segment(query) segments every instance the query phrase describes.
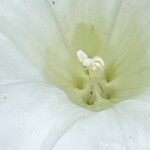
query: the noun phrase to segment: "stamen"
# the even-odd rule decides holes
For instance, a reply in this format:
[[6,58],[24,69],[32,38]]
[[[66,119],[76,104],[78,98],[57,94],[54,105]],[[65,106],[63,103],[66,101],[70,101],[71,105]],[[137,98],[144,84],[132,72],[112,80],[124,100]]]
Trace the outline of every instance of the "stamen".
[[92,66],[93,70],[95,70],[99,68],[102,69],[104,66],[104,62],[102,58],[98,56],[96,56],[93,58],[93,62]]
[[108,99],[108,95],[106,89],[106,85],[102,84],[104,79],[103,72],[104,74],[104,68],[105,64],[102,58],[98,56],[94,56],[93,58],[88,57],[88,55],[82,50],[78,50],[77,53],[77,57],[79,61],[80,62],[81,62],[83,66],[87,69],[89,73],[88,77],[88,81],[90,89],[89,91],[90,95],[90,99],[88,100],[88,104],[89,103],[93,104],[95,100],[93,97],[94,96],[93,94],[93,90],[95,94],[96,91],[99,91],[99,94],[104,98]]
[[89,58],[85,59],[85,61],[83,63],[84,66],[87,67],[91,66],[93,64],[93,60]]
[[104,62],[102,58],[98,56],[92,57],[94,58],[89,58],[87,54],[83,51],[82,50],[78,50],[77,53],[77,57],[79,61],[84,65],[82,66],[89,67],[94,70],[101,69],[104,67]]
[[88,57],[86,53],[81,50],[78,50],[77,53],[77,57],[79,60],[79,61],[83,63]]

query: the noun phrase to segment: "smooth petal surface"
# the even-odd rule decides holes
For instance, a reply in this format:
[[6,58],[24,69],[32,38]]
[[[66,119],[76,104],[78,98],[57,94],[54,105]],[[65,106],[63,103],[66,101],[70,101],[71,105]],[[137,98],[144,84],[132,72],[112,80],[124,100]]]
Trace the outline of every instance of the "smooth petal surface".
[[53,150],[78,150],[76,149],[82,150],[86,149],[87,150],[123,150],[133,149],[142,150],[149,150],[150,148],[149,139],[150,141],[150,121],[149,117],[150,113],[150,108],[148,100],[149,100],[149,96],[148,98],[142,96],[141,98],[137,98],[135,101],[131,100],[124,102],[123,102],[115,107],[107,111],[107,110],[85,118],[75,123],[65,134],[60,140],[54,148]]
[[[53,11],[53,16],[57,22],[57,26],[60,28],[62,35],[65,40],[66,41],[70,41],[71,36],[75,29],[78,25],[83,23],[92,25],[104,35],[106,34],[113,17],[113,14],[115,10],[117,2],[116,0],[100,0],[102,1],[96,0],[91,1],[89,0],[83,1],[79,0],[73,1],[75,0],[61,0],[57,1],[53,0],[49,0],[50,5]],[[68,45],[69,47],[69,43],[67,43]]]
[[35,68],[28,59],[24,56],[22,54],[13,44],[13,43],[8,40],[3,34],[0,34],[0,83],[1,87],[2,85],[15,83],[22,82],[39,81],[44,81],[44,79],[43,77],[37,68]]
[[[49,48],[50,50],[51,46],[53,50],[56,54],[55,48],[60,49],[59,54],[64,54],[66,50],[64,44],[62,43],[62,39],[60,35],[59,30],[56,25],[53,17],[51,14],[51,9],[47,0],[38,0],[40,1],[32,0],[33,1],[28,0],[24,1],[24,0],[19,1],[17,0],[1,0],[0,7],[0,31],[4,33],[8,38],[12,40],[19,49],[19,50],[23,52],[35,63],[40,67],[45,63],[43,60],[43,55],[45,55],[45,51]],[[57,46],[55,42],[55,41],[57,41]]]
[[0,106],[0,148],[4,150],[35,150],[39,149],[43,150],[47,149],[52,149],[52,148],[63,134],[75,121],[84,117],[89,114],[85,110],[81,109],[76,106],[72,105],[67,99],[64,93],[56,89],[52,88],[45,84],[34,82],[36,83],[30,83],[7,85],[0,88],[0,99],[1,97]]

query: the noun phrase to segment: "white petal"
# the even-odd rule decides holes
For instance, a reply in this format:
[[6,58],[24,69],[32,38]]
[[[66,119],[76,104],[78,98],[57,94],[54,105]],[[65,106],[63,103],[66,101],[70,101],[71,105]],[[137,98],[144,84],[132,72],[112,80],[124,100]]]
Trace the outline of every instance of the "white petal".
[[38,69],[35,68],[19,51],[4,35],[0,34],[0,85],[12,83],[21,82],[38,81],[42,81],[44,80],[42,76],[39,72]]
[[[63,33],[64,38],[68,40],[68,42],[71,37],[73,35],[68,33],[72,33],[77,25],[78,24],[82,23],[94,25],[96,29],[100,30],[101,36],[106,36],[106,40],[110,38],[111,38],[113,30],[115,29],[116,25],[121,23],[121,26],[127,26],[128,22],[138,17],[143,21],[144,20],[148,20],[143,18],[145,18],[145,17],[140,16],[141,12],[147,14],[146,18],[150,15],[148,15],[147,11],[145,11],[149,9],[149,0],[145,0],[141,1],[133,0],[134,1],[128,0],[125,1],[121,0],[100,0],[102,1],[96,0],[86,0],[86,2],[81,0],[75,0],[77,1],[71,0],[58,0],[60,1],[54,0],[49,0],[52,10],[53,8],[54,16],[57,20],[57,22]],[[121,18],[121,22],[120,20],[118,24],[118,18]]]
[[52,148],[64,133],[73,123],[89,114],[89,113],[84,110],[77,107],[70,103],[69,102],[64,93],[56,89],[52,88],[45,84],[39,83],[30,83],[32,84],[26,83],[28,84],[21,84],[7,85],[0,88],[0,120],[0,149],[5,150],[35,150],[39,149],[43,150],[52,149]]
[[77,1],[71,0],[61,0],[57,1],[53,0],[49,0],[52,10],[53,8],[54,16],[57,20],[58,25],[61,29],[64,37],[68,42],[71,38],[72,40],[72,34],[70,34],[74,31],[78,24],[82,24],[82,23],[86,24],[95,25],[93,26],[97,28],[95,29],[100,29],[100,31],[102,35],[100,36],[104,36],[104,33],[106,33],[109,26],[110,25],[116,4],[117,1],[115,0],[100,0],[102,1],[96,0],[86,0],[86,2],[81,0],[75,0]]
[[[40,66],[45,63],[42,58],[46,55],[45,51],[49,49],[51,53],[52,56],[52,52],[57,54],[59,57],[58,53],[60,54],[61,58],[64,54],[66,52],[66,48],[64,44],[62,41],[59,30],[56,25],[55,21],[51,13],[51,9],[49,5],[48,1],[44,0],[31,0],[33,1],[28,0],[24,1],[25,0],[19,0],[21,1],[15,0],[10,1],[8,0],[2,0],[0,4],[0,31],[4,33],[7,37],[13,41],[19,49],[21,51],[25,52],[25,54],[31,58],[31,60],[38,64]],[[59,49],[60,50],[56,52],[56,48],[57,46],[57,50]]]
[[142,97],[141,96],[141,100],[132,100],[126,101],[118,105],[112,109],[107,110],[102,112],[100,112],[92,116],[84,118],[85,119],[80,120],[73,125],[64,135],[57,144],[54,148],[53,150],[84,150],[82,149],[91,150],[125,150],[130,149],[145,150],[149,150],[150,148],[149,140],[150,138],[150,103],[149,98],[148,96],[146,100]]

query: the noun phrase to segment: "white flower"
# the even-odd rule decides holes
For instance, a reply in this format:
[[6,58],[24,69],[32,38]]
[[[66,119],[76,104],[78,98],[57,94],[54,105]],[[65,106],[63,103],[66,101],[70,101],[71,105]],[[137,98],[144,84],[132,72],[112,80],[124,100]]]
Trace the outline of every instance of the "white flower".
[[[89,0],[85,1],[79,0],[58,0],[54,1],[40,0],[1,0],[0,5],[0,30],[2,33],[0,36],[1,41],[0,58],[0,81],[1,85],[0,90],[0,149],[5,150],[97,150],[126,150],[131,149],[146,150],[150,150],[150,111],[149,90],[147,90],[150,82],[149,73],[149,30],[149,1],[143,0],[144,1],[102,0]],[[82,50],[79,55],[78,50]],[[52,84],[57,87],[53,88]]]

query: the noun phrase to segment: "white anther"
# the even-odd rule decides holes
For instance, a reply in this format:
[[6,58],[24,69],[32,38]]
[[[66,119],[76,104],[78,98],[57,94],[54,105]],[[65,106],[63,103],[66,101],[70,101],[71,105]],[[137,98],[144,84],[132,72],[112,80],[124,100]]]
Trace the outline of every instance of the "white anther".
[[92,57],[94,58],[89,58],[87,54],[81,50],[78,50],[77,53],[77,57],[79,60],[83,65],[83,66],[92,68],[94,70],[98,69],[102,69],[104,66],[104,62],[102,58],[98,56]]
[[93,59],[95,63],[98,63],[102,65],[103,66],[104,66],[104,62],[102,58],[98,56],[95,56]]
[[99,68],[101,68],[101,70],[104,66],[104,62],[102,58],[101,57],[95,56],[93,59],[92,67],[94,71],[95,70]]
[[77,53],[77,57],[79,60],[79,61],[83,63],[88,57],[86,53],[81,50],[78,50]]
[[93,64],[93,60],[89,58],[85,59],[85,61],[83,63],[84,66],[87,67],[92,65]]
[[83,65],[83,66],[88,67],[92,65],[93,61],[90,57],[89,59],[88,56],[84,51],[80,50],[78,50],[77,53],[77,57],[79,60]]

